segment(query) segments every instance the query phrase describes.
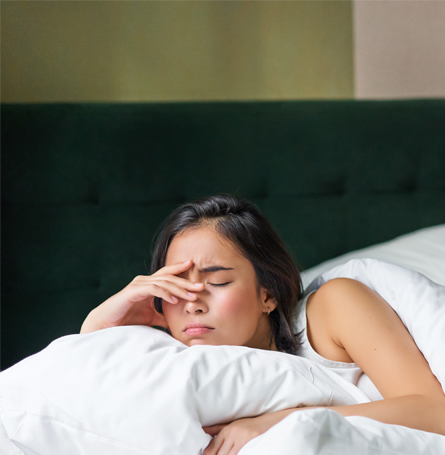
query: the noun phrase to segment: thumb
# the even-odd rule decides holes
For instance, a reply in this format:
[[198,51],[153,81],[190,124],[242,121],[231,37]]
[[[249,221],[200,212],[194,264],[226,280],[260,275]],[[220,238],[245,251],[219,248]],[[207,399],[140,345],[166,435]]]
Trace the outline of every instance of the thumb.
[[218,424],[216,425],[215,425],[207,427],[203,427],[204,432],[212,436],[214,436],[218,434],[224,427],[228,425],[229,424]]

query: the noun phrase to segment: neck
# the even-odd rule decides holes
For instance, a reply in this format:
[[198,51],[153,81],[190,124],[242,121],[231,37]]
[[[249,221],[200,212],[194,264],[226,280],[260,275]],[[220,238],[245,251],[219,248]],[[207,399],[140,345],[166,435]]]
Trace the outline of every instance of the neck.
[[258,349],[277,351],[274,339],[272,337],[272,341],[270,344],[271,334],[271,328],[270,317],[266,314],[260,321],[257,332],[255,335],[246,346]]

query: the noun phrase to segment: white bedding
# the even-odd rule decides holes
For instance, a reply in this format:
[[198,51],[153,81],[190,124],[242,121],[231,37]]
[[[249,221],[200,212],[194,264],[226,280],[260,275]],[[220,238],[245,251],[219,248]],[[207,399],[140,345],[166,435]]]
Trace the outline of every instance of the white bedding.
[[[361,391],[332,372],[301,358],[282,353],[232,346],[194,346],[189,348],[162,332],[148,327],[133,326],[108,329],[85,335],[72,335],[58,339],[41,352],[0,373],[0,446],[2,454],[59,455],[89,454],[93,455],[160,454],[200,455],[211,439],[200,427],[291,407],[358,403],[369,401]],[[239,455],[301,454],[310,455],[339,454],[443,455],[445,451],[445,436],[389,425],[361,417],[344,417],[329,409],[321,408],[295,412],[244,447]],[[445,382],[445,366],[442,353],[445,347],[445,288],[434,283],[418,273],[375,260],[358,260],[339,267],[323,275],[312,284],[311,289],[336,276],[349,276],[369,284],[394,307],[412,334],[443,386]]]
[[240,450],[239,455],[369,455],[443,455],[445,451],[445,436],[429,433],[400,426],[384,424],[377,421],[362,417],[343,417],[337,412],[327,409],[314,409],[294,412],[262,435],[250,441]]
[[351,252],[326,261],[303,272],[302,277],[303,284],[305,288],[319,275],[353,259],[373,258],[419,272],[436,282],[445,286],[445,224],[435,226],[421,229],[398,237],[389,241]]

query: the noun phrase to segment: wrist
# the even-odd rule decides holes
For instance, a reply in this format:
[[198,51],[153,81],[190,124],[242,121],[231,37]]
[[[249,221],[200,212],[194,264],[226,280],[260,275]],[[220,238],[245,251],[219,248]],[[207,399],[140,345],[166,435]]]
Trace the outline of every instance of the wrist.
[[280,411],[276,411],[271,413],[265,414],[259,417],[258,417],[262,422],[266,429],[265,431],[278,423],[289,415],[298,410],[302,408],[288,408],[290,409],[285,409]]

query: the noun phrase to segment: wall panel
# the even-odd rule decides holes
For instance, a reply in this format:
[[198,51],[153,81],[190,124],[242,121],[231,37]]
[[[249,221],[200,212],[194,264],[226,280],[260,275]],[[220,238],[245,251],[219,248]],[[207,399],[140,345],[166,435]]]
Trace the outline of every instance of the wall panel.
[[352,2],[312,1],[305,2],[177,1],[61,1],[57,2],[3,1],[2,8],[2,98],[5,102],[106,101],[154,101],[349,98],[353,98],[352,25]]

